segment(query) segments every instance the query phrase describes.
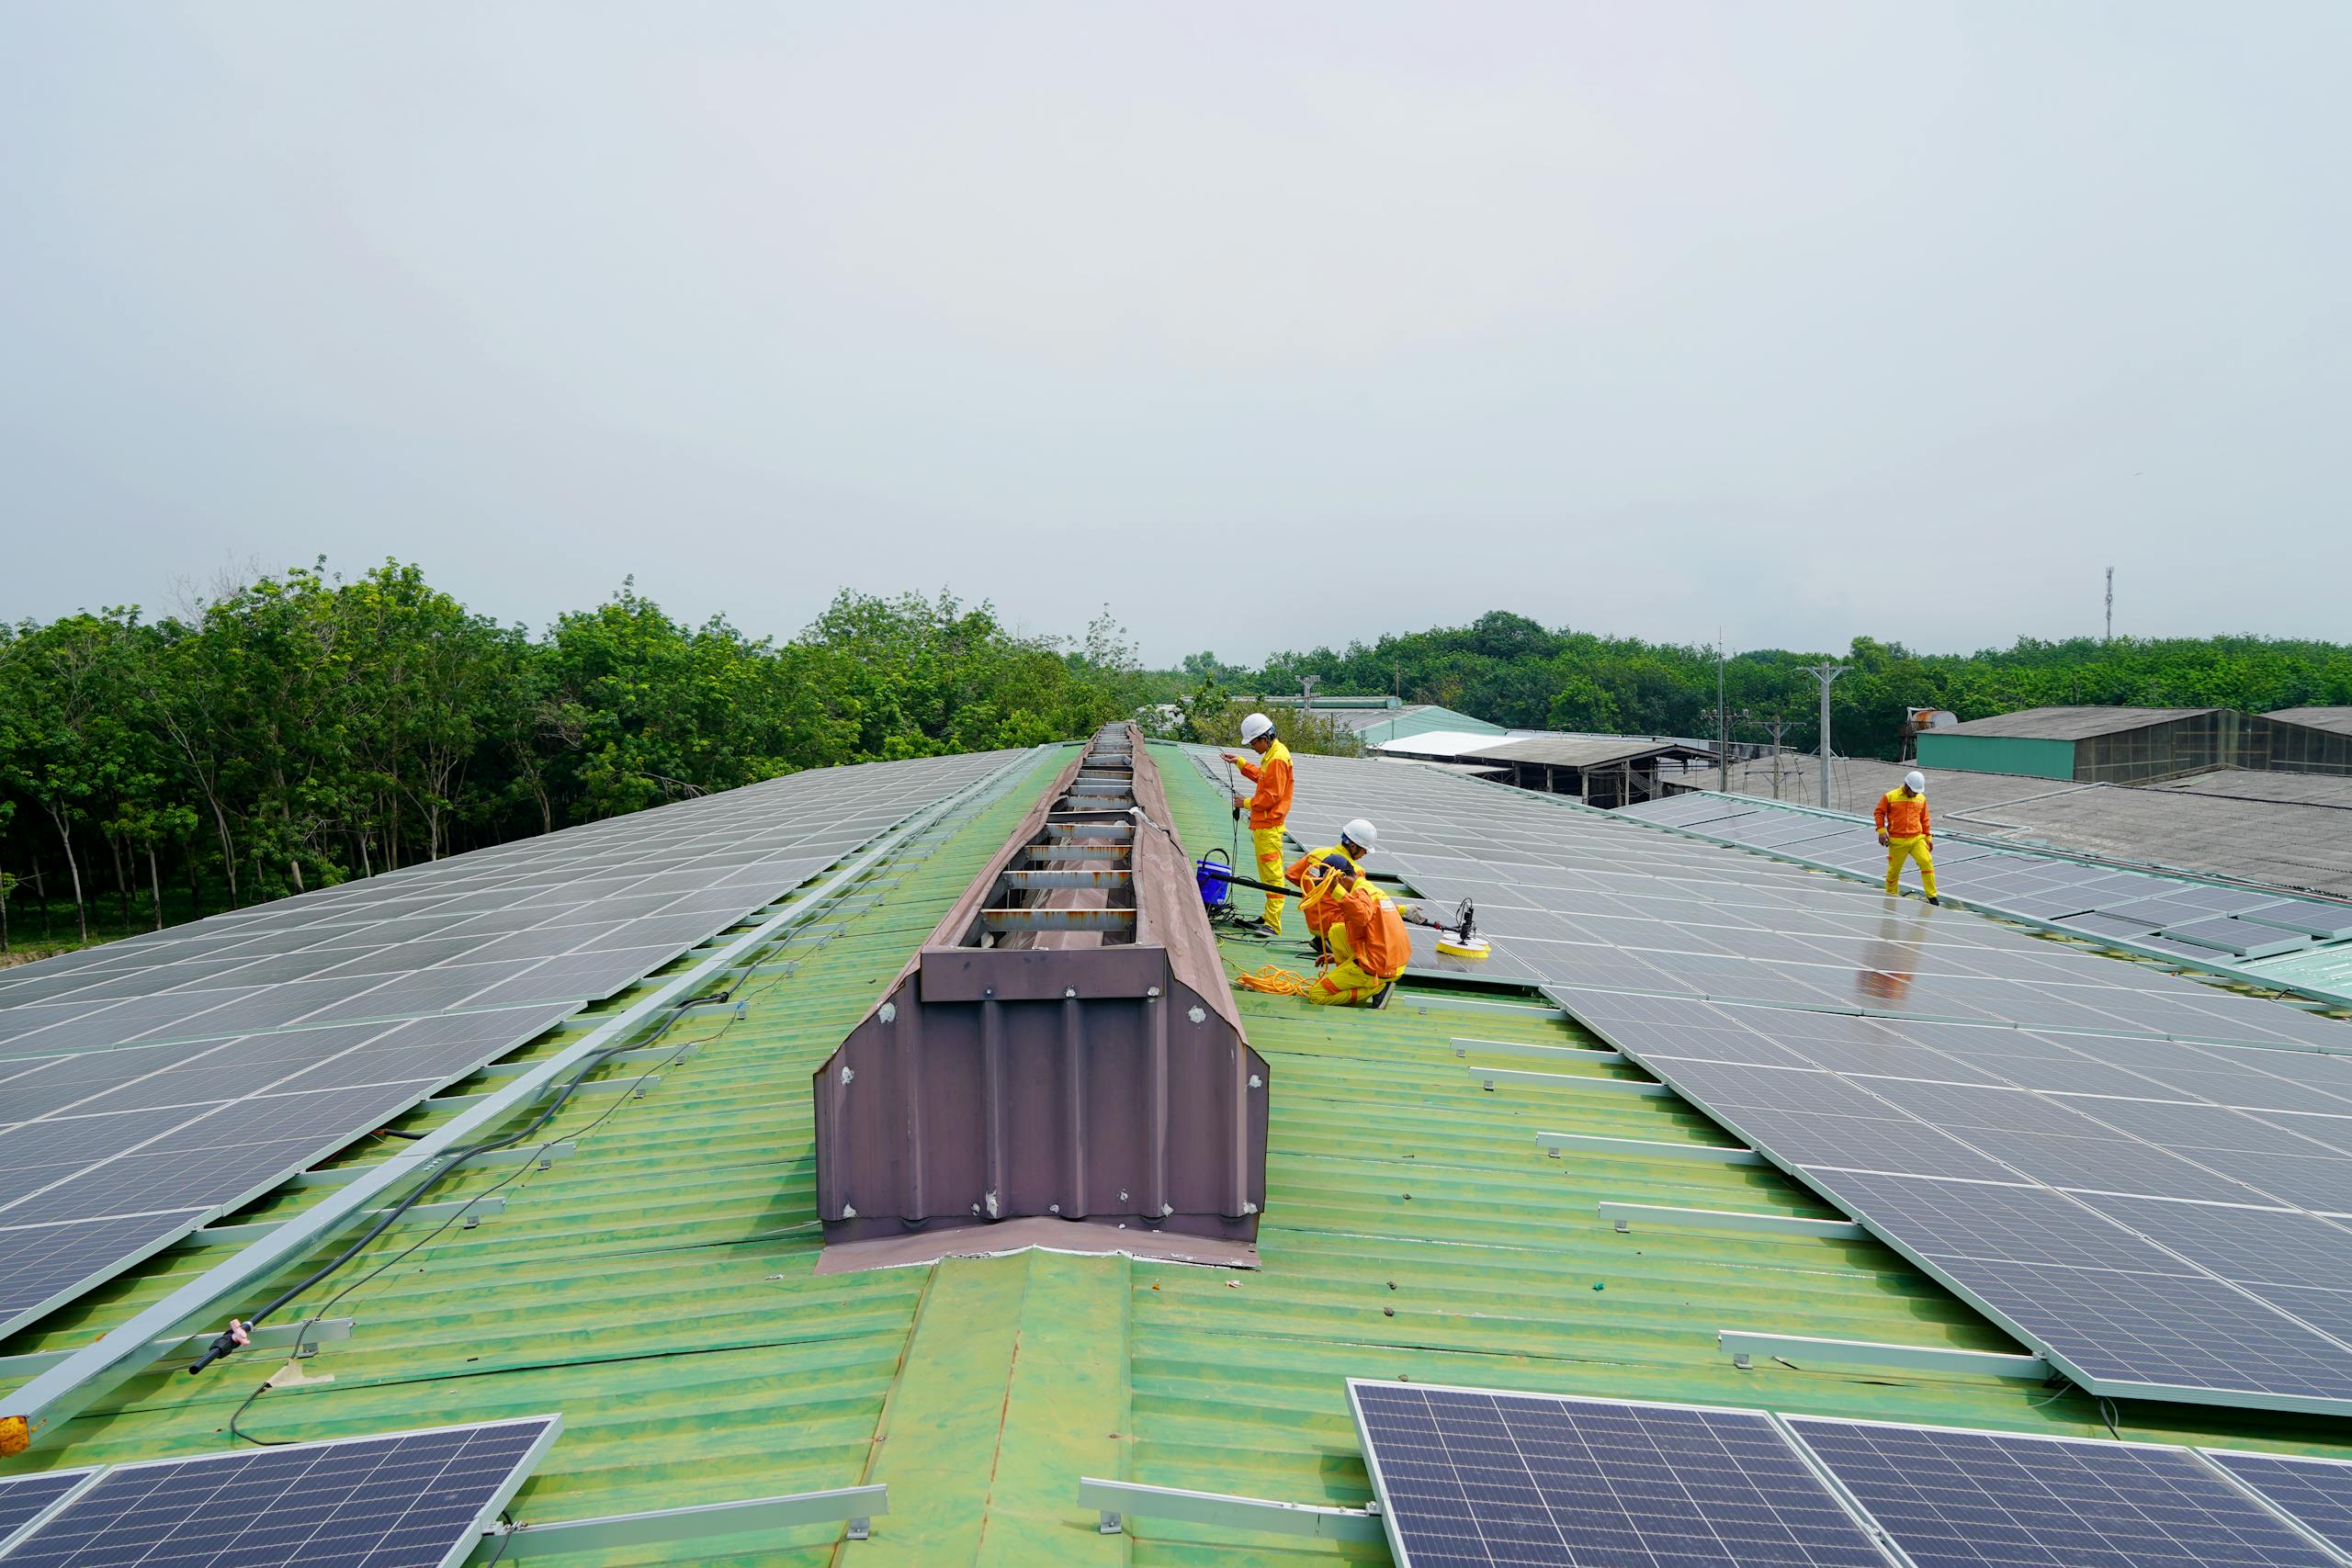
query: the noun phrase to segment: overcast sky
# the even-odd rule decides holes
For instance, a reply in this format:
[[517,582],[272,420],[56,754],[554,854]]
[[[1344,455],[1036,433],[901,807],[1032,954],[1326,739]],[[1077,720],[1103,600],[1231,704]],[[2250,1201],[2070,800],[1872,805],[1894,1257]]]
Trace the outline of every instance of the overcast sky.
[[2345,454],[2352,448],[2352,226],[2346,185],[2352,5],[2107,4],[1000,5],[0,3],[0,616],[171,600],[173,581],[246,562],[412,560],[478,610],[535,626],[602,599],[628,575],[675,613],[789,635],[842,587],[989,597],[1027,630],[1073,633],[1106,601],[1155,663],[1207,647],[1232,660],[1515,609],[1551,625],[1744,647],[1839,648],[1859,633],[1941,650],[2098,630],[2101,569],[2117,566],[2119,632],[2352,636]]

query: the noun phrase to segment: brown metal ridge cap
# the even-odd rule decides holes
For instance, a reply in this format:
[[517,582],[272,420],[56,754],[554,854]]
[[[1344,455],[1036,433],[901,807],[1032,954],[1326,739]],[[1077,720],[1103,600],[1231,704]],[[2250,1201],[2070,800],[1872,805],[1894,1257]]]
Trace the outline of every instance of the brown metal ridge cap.
[[925,949],[955,946],[994,889],[997,879],[1010,866],[1014,858],[1025,852],[1056,803],[1063,797],[1085,761],[1088,750],[1082,743],[1068,766],[1046,788],[992,859],[974,879],[930,933],[912,951],[899,971],[881,988],[863,1017],[870,1017],[921,964]]
[[[1142,920],[1137,940],[1162,946],[1169,952],[1171,972],[1232,1027],[1246,1045],[1247,1039],[1198,889],[1194,866],[1189,855],[1161,833],[1141,829],[1135,836],[1136,890]],[[1152,822],[1173,829],[1161,778],[1136,726],[1130,724],[1134,799]]]

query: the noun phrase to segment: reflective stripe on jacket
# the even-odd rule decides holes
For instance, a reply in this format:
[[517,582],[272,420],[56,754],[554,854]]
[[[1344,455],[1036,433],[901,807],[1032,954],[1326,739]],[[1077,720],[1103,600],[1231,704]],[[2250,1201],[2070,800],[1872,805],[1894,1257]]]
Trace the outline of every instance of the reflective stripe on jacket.
[[1239,772],[1257,786],[1249,802],[1250,811],[1249,825],[1254,829],[1283,826],[1293,798],[1294,773],[1291,754],[1283,742],[1276,739],[1256,763],[1245,761],[1237,763]]
[[1881,797],[1874,811],[1874,822],[1877,829],[1894,839],[1907,839],[1931,836],[1931,830],[1928,800],[1924,794],[1906,795],[1900,789],[1889,792]]

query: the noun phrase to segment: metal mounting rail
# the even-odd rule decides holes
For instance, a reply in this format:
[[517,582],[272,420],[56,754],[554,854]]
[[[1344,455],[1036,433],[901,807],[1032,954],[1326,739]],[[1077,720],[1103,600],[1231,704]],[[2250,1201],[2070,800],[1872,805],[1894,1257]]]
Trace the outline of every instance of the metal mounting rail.
[[2056,1373],[2052,1365],[2038,1355],[1990,1352],[1783,1335],[1726,1329],[1718,1332],[1718,1346],[1731,1354],[1735,1366],[1747,1370],[1756,1355],[1777,1359],[1804,1358],[1816,1363],[1878,1366],[1924,1371],[1980,1374],[2021,1381],[2044,1381]]
[[1615,1231],[1629,1234],[1634,1222],[1680,1227],[1806,1236],[1842,1240],[1865,1240],[1868,1234],[1857,1223],[1740,1211],[1725,1211],[1604,1201],[1595,1206],[1600,1218],[1613,1222]]
[[497,1524],[483,1533],[501,1561],[520,1561],[527,1558],[779,1530],[807,1524],[846,1521],[849,1540],[868,1540],[871,1518],[888,1515],[887,1484],[865,1485],[551,1523]]
[[1559,1132],[1538,1132],[1536,1141],[1548,1154],[1556,1156],[1565,1149],[1627,1156],[1749,1166],[1767,1165],[1764,1156],[1750,1148],[1699,1144],[1684,1144]]
[[1670,1097],[1676,1092],[1667,1084],[1646,1080],[1489,1067],[1469,1067],[1463,1069],[1468,1077],[1479,1081],[1483,1089],[1492,1092],[1498,1084],[1527,1087],[1556,1087],[1657,1098]]
[[523,1110],[600,1050],[626,1040],[743,954],[806,919],[908,839],[1035,761],[1035,749],[885,830],[837,872],[688,970],[661,981],[633,1005],[428,1134],[403,1154],[375,1166],[315,1205],[145,1308],[18,1388],[0,1395],[0,1455],[19,1451],[115,1385],[162,1359],[157,1343],[171,1344],[233,1298],[310,1252],[343,1226],[358,1222],[388,1190],[427,1175],[439,1157]]
[[1098,1509],[1100,1533],[1121,1534],[1124,1516],[1169,1518],[1239,1529],[1333,1540],[1376,1541],[1385,1537],[1381,1516],[1369,1509],[1354,1509],[1147,1485],[1081,1476],[1078,1495],[1080,1505]]
[[[306,1357],[314,1353],[321,1344],[351,1338],[354,1320],[345,1317],[311,1321],[305,1336],[300,1323],[266,1324],[252,1331],[249,1349],[288,1348],[300,1344],[300,1353]],[[0,1358],[0,1378],[28,1377],[61,1363],[74,1353],[69,1348]],[[158,1343],[158,1361],[167,1361],[177,1356],[191,1360],[207,1348],[212,1336],[204,1334],[173,1337]]]
[[[398,1223],[404,1227],[462,1217],[468,1229],[475,1228],[481,1219],[503,1213],[505,1198],[486,1193],[470,1199],[455,1199],[440,1202],[417,1204],[401,1214]],[[175,1246],[186,1249],[216,1248],[245,1245],[266,1237],[287,1220],[204,1226],[181,1238]],[[385,1211],[377,1210],[360,1217],[372,1220],[381,1218]]]

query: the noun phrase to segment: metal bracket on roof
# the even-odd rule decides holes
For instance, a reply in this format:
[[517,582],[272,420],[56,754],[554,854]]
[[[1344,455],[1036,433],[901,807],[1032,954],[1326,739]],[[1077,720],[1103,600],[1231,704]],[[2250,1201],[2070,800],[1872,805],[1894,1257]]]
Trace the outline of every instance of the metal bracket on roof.
[[1769,1163],[1760,1153],[1748,1148],[1697,1144],[1685,1144],[1555,1132],[1538,1132],[1535,1142],[1555,1158],[1566,1149],[1634,1157],[1684,1160],[1733,1165],[1759,1166]]
[[1605,1065],[1624,1062],[1623,1054],[1611,1048],[1555,1045],[1470,1037],[1453,1037],[1449,1043],[1457,1058],[1464,1058],[1472,1049],[1486,1054],[1519,1056],[1544,1060]]
[[[293,1348],[299,1341],[304,1355],[311,1354],[322,1343],[349,1339],[353,1330],[353,1319],[344,1317],[309,1321],[307,1336],[303,1332],[304,1321],[262,1325],[251,1332],[250,1349]],[[56,1349],[0,1358],[0,1381],[35,1375],[62,1362],[73,1352],[69,1349]],[[214,1335],[206,1333],[172,1337],[156,1342],[157,1360],[192,1359],[210,1344]]]
[[[404,1213],[398,1223],[403,1226],[445,1220],[463,1214],[466,1228],[473,1228],[482,1218],[502,1213],[506,1200],[502,1196],[486,1195],[475,1198],[419,1204]],[[175,1245],[185,1248],[209,1248],[243,1246],[267,1236],[287,1222],[280,1220],[237,1224],[206,1226],[190,1233]],[[379,1210],[361,1216],[371,1220],[380,1218],[386,1211]]]
[[848,1540],[869,1540],[871,1518],[888,1515],[887,1484],[864,1485],[548,1523],[494,1524],[483,1532],[486,1540],[494,1541],[501,1561],[585,1551],[602,1551],[647,1545],[778,1530],[808,1524],[846,1520]]
[[1521,1086],[1560,1087],[1653,1097],[1670,1097],[1676,1092],[1666,1084],[1647,1080],[1583,1076],[1489,1067],[1472,1067],[1465,1070],[1470,1077],[1480,1079],[1482,1089],[1491,1092],[1498,1083]]
[[1800,1357],[1817,1363],[1877,1366],[1914,1371],[1987,1375],[2020,1381],[2045,1382],[2056,1370],[2040,1355],[2023,1355],[1770,1334],[1724,1329],[1718,1332],[1718,1346],[1731,1353],[1735,1367],[1748,1369],[1756,1356],[1793,1359]]
[[[622,1052],[605,1058],[600,1066],[619,1066],[641,1062],[683,1063],[699,1053],[703,1041],[695,1041],[677,1044],[650,1046]],[[479,1070],[476,1076],[502,1079],[518,1076],[537,1064],[530,1060],[495,1062]],[[597,1088],[597,1084],[583,1084],[580,1093]],[[437,1100],[426,1100],[427,1107],[443,1102]],[[695,1005],[708,1005],[705,1001]]]
[[1359,1509],[1301,1504],[1156,1486],[1081,1476],[1077,1495],[1080,1505],[1098,1509],[1100,1534],[1120,1534],[1125,1515],[1174,1519],[1231,1529],[1333,1540],[1374,1541],[1385,1539],[1382,1519],[1374,1508]]
[[1597,1212],[1602,1219],[1612,1221],[1617,1233],[1630,1233],[1634,1222],[1679,1227],[1809,1236],[1844,1240],[1866,1240],[1868,1233],[1855,1222],[1745,1212],[1714,1210],[1603,1201],[1597,1203]]
[[[548,1169],[556,1160],[571,1156],[578,1149],[575,1143],[566,1140],[542,1145],[519,1146],[486,1152],[467,1162],[470,1166],[497,1166],[535,1163],[541,1170]],[[379,1169],[380,1162],[300,1172],[285,1184],[296,1188],[343,1186]]]
[[[633,1094],[639,1099],[651,1092],[661,1082],[660,1074],[645,1073],[634,1077],[618,1077],[583,1082],[571,1091],[575,1099],[620,1094]],[[423,1101],[419,1109],[430,1111],[458,1110],[487,1101],[497,1090],[439,1096]],[[562,1084],[550,1084],[537,1098],[548,1098],[562,1090]],[[651,1055],[660,1055],[658,1049]]]
[[[1570,1021],[1567,1011],[1553,1005],[1484,998],[1429,990],[1417,990],[1400,1005],[1412,1007],[1418,1013],[1425,1014],[1431,1010],[1513,1014],[1544,1021]],[[1451,972],[1408,969],[1402,978],[1408,981],[1430,977],[1451,977]]]

